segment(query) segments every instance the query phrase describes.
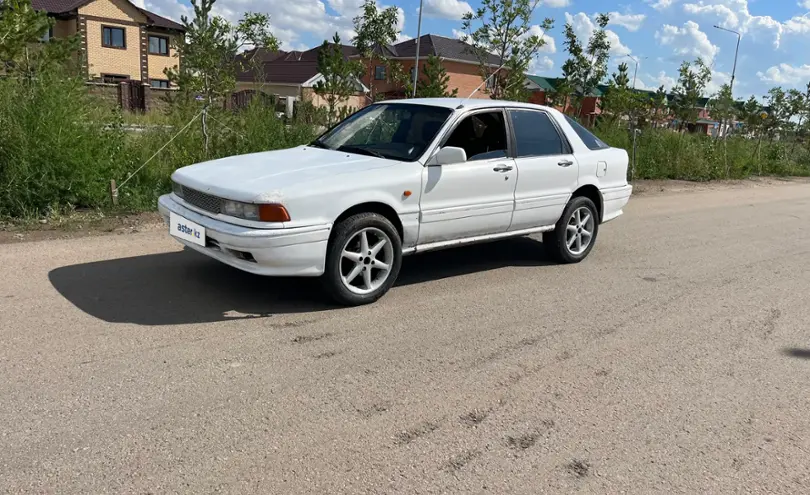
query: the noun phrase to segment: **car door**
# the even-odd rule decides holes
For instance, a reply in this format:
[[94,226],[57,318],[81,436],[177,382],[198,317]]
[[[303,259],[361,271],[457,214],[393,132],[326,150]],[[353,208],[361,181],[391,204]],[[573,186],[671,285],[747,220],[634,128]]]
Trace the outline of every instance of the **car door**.
[[579,176],[579,165],[564,134],[548,113],[542,110],[524,109],[510,109],[508,113],[511,121],[515,151],[515,160],[518,171],[518,181],[515,192],[515,210],[509,231],[513,231],[556,224],[571,195],[576,188]]
[[420,217],[419,244],[424,244],[506,232],[510,226],[514,205],[514,196],[517,174],[514,161],[511,157],[507,120],[503,109],[489,109],[475,111],[462,117],[442,138],[439,149],[444,146],[464,148],[468,160],[458,163],[425,166],[423,172]]

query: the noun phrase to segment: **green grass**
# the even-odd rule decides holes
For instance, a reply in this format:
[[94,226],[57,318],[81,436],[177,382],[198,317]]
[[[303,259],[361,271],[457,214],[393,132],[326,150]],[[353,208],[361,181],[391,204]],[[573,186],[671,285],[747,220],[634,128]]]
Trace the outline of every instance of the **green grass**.
[[[176,168],[207,160],[260,151],[286,148],[311,141],[315,133],[315,126],[322,123],[324,113],[302,107],[298,121],[285,122],[277,118],[273,109],[256,104],[237,112],[212,109],[207,120],[209,140],[207,151],[199,118],[141,169],[143,164],[175,136],[201,109],[199,102],[177,102],[167,114],[125,115],[104,101],[88,95],[85,84],[79,79],[43,74],[32,85],[12,79],[0,79],[0,219],[53,218],[77,208],[95,210],[110,210],[109,185],[112,178],[119,184],[119,209],[130,212],[154,210],[158,196],[170,190],[170,175]],[[702,136],[647,129],[638,138],[636,179],[678,179],[700,181],[729,178],[738,179],[756,175],[810,175],[810,155],[806,145],[764,140],[758,148],[757,141],[734,136],[726,142]],[[631,150],[631,141],[629,132],[615,127],[595,130],[609,144]],[[131,123],[155,125],[145,132],[127,132],[124,125]]]
[[[789,142],[763,140],[758,146],[758,140],[733,135],[725,140],[697,134],[684,134],[664,129],[644,129],[637,139],[635,179],[673,179],[697,181],[724,179],[740,179],[757,175],[780,176],[810,176],[810,155],[805,145]],[[595,133],[609,145],[626,149],[632,154],[632,136],[627,130],[614,127],[597,129]]]

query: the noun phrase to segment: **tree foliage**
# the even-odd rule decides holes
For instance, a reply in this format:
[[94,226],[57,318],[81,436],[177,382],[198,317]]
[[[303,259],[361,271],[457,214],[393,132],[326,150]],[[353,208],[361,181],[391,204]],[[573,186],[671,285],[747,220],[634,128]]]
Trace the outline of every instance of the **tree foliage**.
[[673,90],[672,112],[679,121],[679,127],[683,128],[686,124],[694,124],[699,116],[698,102],[703,96],[707,86],[711,80],[711,70],[700,57],[692,63],[684,60],[679,69],[679,78],[677,84]]
[[612,76],[608,83],[608,87],[601,101],[600,107],[603,113],[608,115],[608,120],[614,124],[617,120],[624,119],[635,122],[642,107],[642,100],[639,94],[632,89],[629,84],[630,82],[628,66],[626,63],[622,63],[618,66],[618,70]]
[[431,54],[428,58],[423,67],[417,82],[417,96],[422,97],[454,97],[458,96],[458,89],[454,88],[452,91],[448,91],[448,86],[450,78],[445,69],[440,58]]
[[349,60],[344,56],[341,45],[340,35],[336,32],[331,43],[324,41],[318,54],[318,70],[322,77],[315,85],[314,89],[315,93],[324,98],[327,103],[329,124],[333,122],[337,115],[337,110],[341,103],[346,102],[351,95],[357,93],[357,80],[362,76],[364,69],[361,62]]
[[353,41],[361,56],[367,63],[367,73],[369,77],[369,87],[372,99],[376,100],[377,96],[374,84],[374,67],[379,64],[386,65],[388,61],[384,54],[383,49],[395,42],[399,34],[398,23],[398,9],[393,6],[380,10],[375,0],[364,0],[361,14],[353,19],[356,35]]
[[46,11],[35,11],[30,0],[1,0],[0,5],[0,61],[5,65],[0,71],[12,76],[28,80],[35,78],[36,74],[54,67],[66,68],[69,61],[78,61],[74,55],[78,53],[79,45],[79,36],[42,41],[54,24],[54,20],[46,15]]
[[566,23],[564,30],[565,44],[569,57],[563,65],[563,71],[567,85],[571,90],[577,102],[577,114],[581,108],[583,99],[592,94],[597,86],[602,83],[607,74],[607,63],[609,59],[610,43],[607,37],[606,28],[610,20],[609,14],[598,14],[596,21],[597,26],[584,46],[579,39],[570,23]]
[[269,18],[267,14],[247,12],[235,27],[221,16],[212,16],[211,12],[216,0],[190,0],[196,16],[191,20],[182,15],[181,21],[186,30],[185,37],[175,37],[173,43],[182,62],[179,68],[166,69],[167,78],[188,94],[200,95],[210,104],[214,99],[219,98],[232,91],[234,87],[238,61],[236,55],[240,49],[250,46],[272,50],[278,50],[278,40],[270,33]]
[[532,34],[532,16],[539,0],[483,0],[481,6],[473,12],[468,12],[462,19],[462,28],[465,33],[461,40],[471,45],[471,50],[478,60],[482,79],[488,81],[487,87],[493,99],[523,98],[525,94],[524,89],[525,75],[531,61],[546,42],[544,33],[553,27],[553,19],[546,18],[540,25],[541,35]]
[[[710,106],[710,113],[712,118],[720,122],[724,128],[730,126],[736,118],[739,112],[735,101],[732,94],[732,89],[730,84],[723,84],[719,90],[712,98]],[[729,131],[727,128],[723,133],[726,137]]]

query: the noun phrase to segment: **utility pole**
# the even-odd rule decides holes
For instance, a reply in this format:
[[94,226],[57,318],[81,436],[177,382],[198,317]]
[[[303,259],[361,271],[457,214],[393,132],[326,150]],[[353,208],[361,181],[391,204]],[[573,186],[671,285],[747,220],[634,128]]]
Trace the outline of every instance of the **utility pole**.
[[737,35],[737,41],[734,60],[732,73],[730,83],[730,88],[732,91],[732,99],[733,97],[733,89],[735,78],[736,72],[736,68],[740,43],[741,39],[741,35],[739,32],[729,29],[714,25],[713,27],[717,29],[729,32]]
[[421,38],[421,27],[423,4],[423,0],[420,0],[416,44],[416,51],[414,63],[413,78],[412,84],[414,85],[412,89],[414,98],[416,97],[418,76],[419,68],[420,44]]

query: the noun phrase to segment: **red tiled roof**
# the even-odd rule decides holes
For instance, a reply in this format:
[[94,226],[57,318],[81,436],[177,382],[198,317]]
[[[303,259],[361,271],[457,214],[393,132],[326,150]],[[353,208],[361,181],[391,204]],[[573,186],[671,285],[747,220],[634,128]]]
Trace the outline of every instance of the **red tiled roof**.
[[[91,2],[93,0],[32,0],[32,5],[35,10],[43,10],[51,14],[64,14],[75,13],[79,7]],[[149,25],[162,28],[181,31],[185,31],[184,26],[169,19],[140,8],[132,4],[134,8],[143,13],[147,18]]]

